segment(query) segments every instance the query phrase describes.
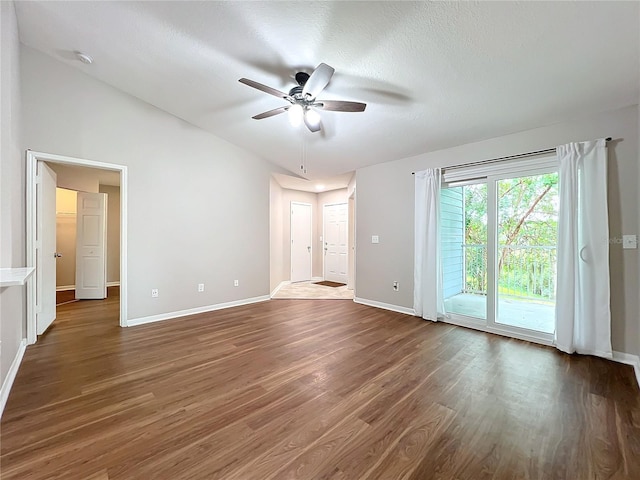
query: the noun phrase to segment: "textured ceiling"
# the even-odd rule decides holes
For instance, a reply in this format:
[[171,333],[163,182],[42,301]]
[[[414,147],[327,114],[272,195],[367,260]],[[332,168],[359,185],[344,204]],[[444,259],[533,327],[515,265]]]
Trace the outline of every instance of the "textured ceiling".
[[[352,171],[356,168],[571,119],[583,114],[639,103],[639,2],[186,2],[16,2],[22,42],[298,174],[302,152],[306,150],[307,178],[315,179]],[[362,101],[369,105],[364,113],[321,112],[324,131],[316,134],[289,126],[286,114],[257,121],[250,116],[284,105],[283,101],[238,83],[239,78],[246,77],[282,90],[291,88],[295,71],[312,69],[322,61],[336,68],[336,75],[319,98]],[[73,50],[93,55],[94,63],[88,66],[74,59]]]

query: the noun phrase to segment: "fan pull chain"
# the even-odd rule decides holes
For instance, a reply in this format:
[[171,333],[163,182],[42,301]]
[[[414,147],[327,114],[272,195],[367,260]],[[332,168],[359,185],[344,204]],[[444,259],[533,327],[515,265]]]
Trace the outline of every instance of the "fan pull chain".
[[302,172],[302,173],[306,174],[307,173],[306,164],[306,144],[303,137],[302,144],[302,162],[300,168]]

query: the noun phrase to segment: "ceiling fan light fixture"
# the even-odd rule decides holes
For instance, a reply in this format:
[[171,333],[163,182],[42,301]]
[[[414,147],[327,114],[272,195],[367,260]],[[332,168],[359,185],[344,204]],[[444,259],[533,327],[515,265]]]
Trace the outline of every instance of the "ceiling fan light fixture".
[[322,62],[311,74],[304,72],[297,72],[295,77],[298,84],[292,88],[286,93],[246,78],[240,78],[239,82],[268,94],[288,101],[289,105],[276,108],[253,116],[252,118],[258,120],[271,117],[288,111],[289,121],[293,127],[298,127],[304,122],[309,131],[313,133],[323,130],[320,115],[315,109],[343,112],[361,112],[365,110],[366,104],[359,102],[317,99],[318,95],[327,87],[333,75],[335,70]]
[[305,111],[305,115],[307,123],[315,127],[316,127],[320,124],[321,118],[319,114],[314,110],[310,108],[309,108]]
[[288,115],[290,124],[294,127],[298,127],[302,124],[304,112],[302,106],[298,104],[295,104],[288,108]]

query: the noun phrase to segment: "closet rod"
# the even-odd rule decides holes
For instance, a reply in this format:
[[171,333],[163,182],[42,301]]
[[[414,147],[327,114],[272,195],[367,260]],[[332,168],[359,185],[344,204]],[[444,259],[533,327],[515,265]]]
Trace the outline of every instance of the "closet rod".
[[[557,148],[550,148],[541,150],[534,151],[513,155],[501,157],[463,164],[455,165],[448,167],[444,167],[446,170],[447,168],[452,169],[461,168],[479,165],[507,160],[514,159],[542,154],[555,152]],[[612,137],[604,138],[607,142],[612,140]],[[415,175],[415,172],[412,172],[412,175]]]

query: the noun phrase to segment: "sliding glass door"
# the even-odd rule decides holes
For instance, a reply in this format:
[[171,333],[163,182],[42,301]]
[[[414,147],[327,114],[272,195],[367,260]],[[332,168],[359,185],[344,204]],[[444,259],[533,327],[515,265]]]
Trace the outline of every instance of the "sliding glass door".
[[483,182],[441,189],[441,237],[443,264],[443,285],[446,311],[452,313],[474,318],[486,320],[487,316],[487,183]]
[[557,218],[559,201],[557,172],[553,167],[488,172],[482,179],[458,180],[444,185],[441,194],[441,232],[445,307],[450,321],[456,323],[523,338],[550,340],[555,330],[555,313]]
[[497,239],[498,243],[496,272],[497,278],[497,323],[547,333],[553,333],[555,329],[555,294],[558,205],[558,176],[556,172],[545,174],[496,180],[497,204]]

